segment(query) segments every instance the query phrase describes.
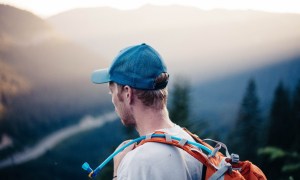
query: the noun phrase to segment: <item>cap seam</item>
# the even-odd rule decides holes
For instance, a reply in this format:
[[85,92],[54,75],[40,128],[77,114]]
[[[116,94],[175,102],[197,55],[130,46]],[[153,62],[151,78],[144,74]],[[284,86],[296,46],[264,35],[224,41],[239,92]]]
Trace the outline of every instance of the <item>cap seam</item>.
[[[134,77],[132,77],[134,86],[136,86],[136,78]],[[133,73],[136,74],[136,67],[138,66],[134,66]],[[142,46],[141,46],[135,50],[135,52],[141,49],[142,48],[144,47]],[[141,52],[140,54],[139,52],[138,57],[138,61],[140,61]]]

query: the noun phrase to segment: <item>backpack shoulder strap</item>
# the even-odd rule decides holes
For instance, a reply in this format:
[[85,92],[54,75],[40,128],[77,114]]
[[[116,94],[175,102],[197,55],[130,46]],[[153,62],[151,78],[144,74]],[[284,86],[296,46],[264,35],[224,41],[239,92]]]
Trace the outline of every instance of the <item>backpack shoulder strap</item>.
[[194,134],[191,132],[186,128],[181,128],[190,135],[195,141],[204,145],[210,149],[213,150],[214,148],[210,145],[200,138],[199,137],[198,135]]
[[[203,164],[203,178],[201,179],[219,179],[219,178],[224,176],[229,177],[234,177],[234,179],[244,179],[239,172],[231,170],[231,165],[224,160],[225,165],[223,166],[215,166],[220,164],[216,163],[214,162],[216,162],[214,157],[210,157],[200,150],[194,146],[188,143],[186,143],[190,141],[184,139],[176,140],[173,139],[165,135],[166,134],[163,132],[155,132],[155,133],[149,136],[144,140],[141,141],[137,146],[137,147],[142,145],[148,142],[154,142],[166,144],[170,145],[175,146],[182,149],[198,160]],[[163,133],[165,136],[163,138],[155,136],[155,135],[159,135],[158,134],[162,135]],[[203,140],[204,144],[208,144],[204,142]],[[213,149],[211,146],[209,148]],[[230,172],[230,174],[228,173],[226,172]]]

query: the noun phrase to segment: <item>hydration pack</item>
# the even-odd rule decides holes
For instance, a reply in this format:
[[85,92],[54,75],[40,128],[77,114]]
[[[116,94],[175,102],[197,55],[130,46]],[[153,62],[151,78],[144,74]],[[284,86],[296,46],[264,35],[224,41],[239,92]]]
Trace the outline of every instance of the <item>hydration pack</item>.
[[[248,161],[240,161],[238,154],[232,154],[230,155],[226,146],[226,145],[220,142],[209,139],[202,140],[196,135],[184,128],[185,131],[198,143],[209,149],[210,153],[208,154],[204,152],[205,148],[198,148],[191,143],[186,143],[189,141],[185,139],[180,139],[176,140],[169,135],[159,131],[149,135],[136,146],[140,146],[148,142],[154,142],[167,144],[175,146],[182,149],[198,160],[203,164],[202,175],[202,180],[216,180],[220,179],[225,180],[265,180],[267,179],[263,172],[255,165]],[[204,141],[213,141],[217,145],[213,147]],[[219,150],[223,147],[226,153],[224,156]],[[159,135],[165,135],[163,136],[157,136]],[[208,150],[205,151],[208,152]]]
[[[263,172],[256,166],[249,161],[240,161],[238,154],[232,154],[230,155],[226,146],[226,145],[220,142],[209,139],[202,140],[196,135],[184,128],[184,129],[196,142],[191,141],[164,133],[165,132],[156,131],[155,133],[140,137],[132,140],[118,149],[102,162],[98,167],[93,170],[86,161],[81,167],[88,173],[90,178],[94,178],[112,158],[121,152],[127,147],[133,144],[138,144],[136,147],[140,146],[148,142],[154,142],[168,144],[182,149],[198,160],[203,164],[202,175],[202,180],[265,180],[267,179]],[[216,147],[213,147],[204,141],[212,141],[216,143]],[[226,152],[224,156],[219,150],[223,147]]]

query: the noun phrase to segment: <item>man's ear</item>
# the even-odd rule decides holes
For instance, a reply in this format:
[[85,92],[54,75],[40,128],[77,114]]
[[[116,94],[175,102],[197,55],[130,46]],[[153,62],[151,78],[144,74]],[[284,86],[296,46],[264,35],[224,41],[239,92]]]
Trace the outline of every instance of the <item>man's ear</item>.
[[129,86],[125,85],[127,86],[124,86],[124,93],[125,97],[124,97],[126,101],[128,104],[132,104],[133,102],[133,89]]

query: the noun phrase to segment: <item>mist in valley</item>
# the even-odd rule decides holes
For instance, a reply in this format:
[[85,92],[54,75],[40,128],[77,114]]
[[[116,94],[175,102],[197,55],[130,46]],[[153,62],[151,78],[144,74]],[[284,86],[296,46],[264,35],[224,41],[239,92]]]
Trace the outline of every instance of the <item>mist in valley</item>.
[[[292,126],[297,126],[299,110],[300,50],[300,14],[274,13],[247,10],[243,11],[218,9],[206,11],[191,7],[177,6],[156,6],[148,5],[134,10],[120,10],[106,7],[75,9],[43,19],[27,11],[0,4],[0,11],[0,146],[0,161],[12,157],[17,153],[26,151],[51,135],[77,124],[86,116],[98,117],[114,111],[107,85],[95,85],[90,82],[90,75],[93,70],[107,67],[118,52],[123,48],[135,44],[146,43],[158,50],[166,62],[170,76],[169,90],[170,94],[168,108],[173,112],[185,111],[186,116],[177,115],[182,119],[178,124],[186,125],[203,138],[209,137],[221,140],[235,151],[240,151],[247,159],[256,153],[259,158],[252,161],[262,166],[268,176],[285,178],[291,175],[295,178],[299,176],[299,166],[293,161],[299,159],[299,146],[293,142],[298,140],[298,135],[294,129],[290,132],[296,134],[289,147],[274,143],[269,137],[270,127],[276,130],[283,122],[273,117],[281,117]],[[65,139],[33,160],[0,169],[0,179],[82,179],[87,176],[81,169],[81,163],[90,160],[95,167],[109,155],[121,141],[138,135],[125,129],[118,120],[106,123],[90,131],[79,132]],[[238,145],[247,135],[235,130],[248,108],[258,113],[252,118],[260,122],[262,129],[256,131],[267,134],[257,133],[262,140],[251,154],[246,154]],[[176,93],[186,93],[188,98],[184,101],[186,109],[176,109]],[[284,107],[290,107],[286,114],[276,114],[277,102],[287,96]],[[273,160],[268,157],[282,151],[286,154],[296,152],[294,159],[287,155]],[[273,175],[266,167],[273,163],[278,168],[279,174]],[[111,178],[111,163],[99,179]],[[247,98],[254,102],[247,106]],[[288,158],[284,162],[280,158]],[[237,136],[242,139],[233,139]]]

